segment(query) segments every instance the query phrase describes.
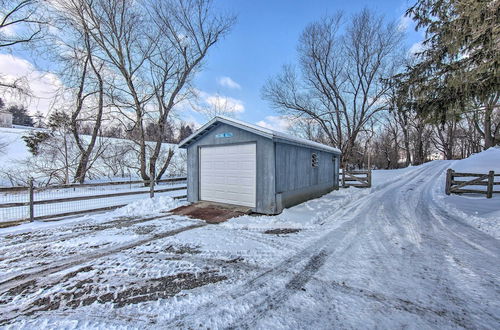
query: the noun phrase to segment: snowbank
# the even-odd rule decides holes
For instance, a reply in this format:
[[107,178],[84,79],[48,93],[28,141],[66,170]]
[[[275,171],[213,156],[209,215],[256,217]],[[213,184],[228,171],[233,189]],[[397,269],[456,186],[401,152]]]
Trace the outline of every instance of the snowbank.
[[109,215],[113,216],[125,216],[138,217],[165,212],[185,204],[185,203],[168,196],[160,196],[158,197],[141,199],[136,201],[116,210]]
[[496,173],[500,174],[500,146],[496,146],[498,147],[493,147],[480,153],[475,154],[465,159],[460,160],[453,163],[452,169],[458,172],[483,173],[485,174],[492,170]]
[[[468,194],[458,195],[452,194],[448,196],[444,194],[445,176],[444,172],[440,177],[436,184],[434,192],[434,198],[441,204],[446,212],[460,219],[470,225],[500,240],[500,194],[493,194],[493,198],[489,199],[483,194]],[[500,147],[493,147],[482,152],[461,160],[451,162],[449,167],[457,172],[476,173],[487,173],[491,170],[495,171],[495,174],[500,174]],[[485,189],[485,186],[477,186],[477,189]],[[496,185],[494,190],[500,190],[500,186]],[[500,182],[500,177],[495,177],[496,182]]]
[[52,228],[62,228],[67,225],[70,226],[75,224],[90,223],[97,223],[109,221],[109,219],[124,217],[135,217],[139,218],[143,216],[149,216],[166,212],[170,210],[185,204],[186,202],[181,201],[168,196],[158,196],[151,199],[147,198],[135,201],[121,208],[109,212],[93,214],[92,213],[81,216],[70,217],[54,221],[44,222],[46,221],[37,221],[25,223],[15,226],[0,228],[0,236],[34,231]]
[[281,214],[274,216],[256,216],[252,215],[244,216],[232,219],[220,225],[222,226],[234,229],[261,230],[268,229],[281,228],[308,229],[326,223],[329,216],[351,202],[356,200],[370,193],[370,189],[347,188],[334,191],[319,198],[307,201],[298,205],[284,209]]

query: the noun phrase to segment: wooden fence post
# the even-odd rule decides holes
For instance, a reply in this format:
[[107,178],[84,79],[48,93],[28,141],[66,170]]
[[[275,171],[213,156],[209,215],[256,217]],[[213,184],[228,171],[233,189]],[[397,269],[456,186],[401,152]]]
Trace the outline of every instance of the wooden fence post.
[[453,178],[453,171],[452,169],[448,169],[447,171],[446,182],[445,191],[446,195],[450,195],[451,191],[451,185]]
[[34,191],[33,182],[33,178],[30,178],[29,181],[29,212],[30,222],[33,222],[34,220]]
[[345,185],[345,172],[346,170],[345,165],[342,170],[342,186],[343,188],[347,187]]
[[486,198],[492,198],[493,193],[494,179],[494,171],[489,171],[488,177],[487,194]]
[[367,175],[368,183],[368,188],[371,188],[372,182],[372,173],[371,169],[368,169]]

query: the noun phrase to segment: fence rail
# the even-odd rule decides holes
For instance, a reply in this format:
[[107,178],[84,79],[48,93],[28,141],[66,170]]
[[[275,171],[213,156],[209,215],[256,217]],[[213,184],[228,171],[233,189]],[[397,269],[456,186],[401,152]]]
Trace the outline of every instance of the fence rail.
[[371,170],[354,170],[350,171],[343,169],[342,171],[341,184],[343,188],[350,187],[367,188],[371,188],[372,179]]
[[[118,185],[126,185],[143,184],[149,188],[150,180],[130,180],[128,181],[113,181],[94,183],[90,183],[78,184],[76,183],[72,184],[56,185],[52,185],[44,187],[40,187],[34,188],[38,191],[54,189],[75,188],[92,187],[96,187]],[[31,188],[28,186],[16,186],[14,187],[0,187],[0,192],[12,192],[25,191]],[[186,177],[179,177],[177,178],[172,178],[157,180],[155,180],[156,184],[167,183],[182,182],[186,181]]]
[[[141,194],[168,194],[175,199],[186,198],[185,189],[186,177],[164,179],[152,182],[140,180],[117,181],[94,183],[60,185],[44,187],[33,187],[32,182],[26,187],[12,187],[0,188],[0,224],[10,222],[19,222],[55,218],[92,212],[109,210],[121,207],[131,202]],[[177,191],[184,191],[182,195],[172,193]]]
[[[486,174],[468,173],[462,173],[456,172],[452,169],[448,169],[446,179],[445,192],[448,196],[452,193],[456,194],[469,193],[486,194],[486,198],[492,198],[493,194],[500,193],[500,190],[494,190],[494,185],[500,185],[500,181],[495,181],[495,177],[500,177],[500,174],[495,174],[493,170]],[[469,186],[486,186],[486,190],[475,189],[467,188]],[[455,180],[455,178],[464,178],[467,177],[474,178],[469,180],[464,179],[460,180]]]

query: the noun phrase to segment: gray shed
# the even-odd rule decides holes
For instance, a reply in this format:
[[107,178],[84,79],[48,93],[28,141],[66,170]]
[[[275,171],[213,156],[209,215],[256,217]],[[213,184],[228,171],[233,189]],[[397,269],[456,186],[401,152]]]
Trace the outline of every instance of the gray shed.
[[222,116],[218,116],[207,123],[186,139],[180,142],[179,147],[187,149],[187,196],[189,202],[207,201],[246,206],[251,208],[253,212],[268,214],[278,214],[285,208],[322,195],[338,188],[341,151],[335,148]]

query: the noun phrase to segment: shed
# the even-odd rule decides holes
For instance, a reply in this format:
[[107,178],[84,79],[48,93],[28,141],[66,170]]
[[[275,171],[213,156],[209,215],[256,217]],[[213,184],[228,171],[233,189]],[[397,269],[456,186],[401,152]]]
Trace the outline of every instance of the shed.
[[339,169],[341,153],[335,148],[223,116],[216,116],[191,135],[179,143],[179,147],[187,149],[187,196],[189,202],[208,201],[245,206],[250,208],[253,212],[267,214],[278,214],[285,208],[322,195],[339,187]]

